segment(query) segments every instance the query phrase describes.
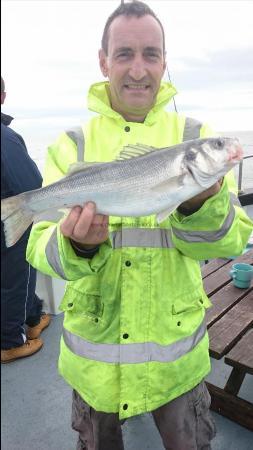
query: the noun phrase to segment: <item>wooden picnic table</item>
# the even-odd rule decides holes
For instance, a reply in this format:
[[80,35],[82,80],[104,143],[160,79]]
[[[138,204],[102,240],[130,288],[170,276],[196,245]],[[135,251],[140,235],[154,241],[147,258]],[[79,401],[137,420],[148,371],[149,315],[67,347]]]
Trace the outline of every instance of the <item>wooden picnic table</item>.
[[[253,431],[253,403],[242,399],[237,395],[240,389],[246,374],[253,374],[253,289],[252,285],[247,289],[241,289],[234,286],[231,278],[229,272],[234,263],[243,262],[253,265],[253,248],[241,256],[231,260],[217,259],[210,262],[202,267],[202,274],[205,290],[213,305],[207,312],[206,316],[210,345],[210,356],[218,360],[224,357],[224,363],[232,367],[231,373],[224,388],[222,389],[210,383],[207,384],[212,400],[210,408],[245,427]],[[252,380],[252,392],[253,390],[253,378]]]

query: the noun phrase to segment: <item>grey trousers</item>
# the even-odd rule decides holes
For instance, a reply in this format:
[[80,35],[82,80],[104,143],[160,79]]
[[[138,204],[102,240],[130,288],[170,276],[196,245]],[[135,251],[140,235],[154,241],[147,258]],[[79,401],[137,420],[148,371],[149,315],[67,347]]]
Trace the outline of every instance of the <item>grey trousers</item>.
[[[204,382],[202,382],[190,391],[153,411],[152,414],[166,450],[211,450],[210,442],[215,435],[215,426],[209,410],[210,404],[210,396]],[[124,450],[121,427],[124,421],[120,421],[117,413],[106,413],[96,411],[83,400],[76,391],[73,391],[72,420],[72,428],[79,433],[79,437],[76,450]]]

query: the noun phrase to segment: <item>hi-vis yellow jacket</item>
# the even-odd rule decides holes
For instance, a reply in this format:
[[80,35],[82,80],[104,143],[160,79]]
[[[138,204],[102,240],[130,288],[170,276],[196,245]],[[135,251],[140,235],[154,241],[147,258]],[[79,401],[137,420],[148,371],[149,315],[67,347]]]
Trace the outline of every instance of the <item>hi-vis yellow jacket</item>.
[[[59,363],[59,371],[68,383],[96,410],[107,412],[119,412],[119,417],[123,418],[153,410],[175,398],[197,385],[209,371],[208,337],[205,322],[205,309],[211,305],[203,290],[199,261],[205,259],[240,254],[244,248],[252,229],[252,223],[236,202],[236,194],[228,192],[228,184],[232,184],[232,177],[228,174],[219,193],[206,201],[199,211],[186,217],[176,211],[158,227],[154,216],[135,218],[111,217],[110,222],[110,239],[100,246],[98,253],[89,260],[76,255],[68,239],[60,234],[59,224],[47,217],[33,226],[27,250],[28,261],[39,270],[53,277],[67,279],[65,295],[60,306],[65,316]],[[211,132],[207,127],[193,120],[165,111],[164,107],[176,92],[170,84],[162,83],[154,108],[149,112],[144,123],[127,122],[116,112],[111,109],[108,97],[107,83],[99,83],[92,86],[89,93],[89,108],[99,114],[92,118],[84,128],[86,161],[109,161],[115,158],[124,145],[139,143],[160,147],[170,146],[180,143],[183,139],[208,136]],[[73,133],[67,131],[49,148],[45,171],[44,184],[51,183],[66,174],[69,165],[77,160],[83,151],[83,143],[73,141]]]

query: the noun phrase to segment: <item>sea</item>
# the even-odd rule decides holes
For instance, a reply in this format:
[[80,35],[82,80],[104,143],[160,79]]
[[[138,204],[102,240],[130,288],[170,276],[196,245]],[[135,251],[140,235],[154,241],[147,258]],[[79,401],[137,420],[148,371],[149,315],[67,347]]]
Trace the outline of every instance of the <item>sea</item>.
[[[22,135],[26,143],[28,151],[31,157],[35,162],[43,176],[44,165],[46,154],[49,146],[53,144],[57,139],[61,132],[70,129],[75,126],[78,126],[87,121],[88,118],[92,117],[93,113],[88,113],[81,120],[74,117],[52,117],[28,119],[15,119],[10,126]],[[241,190],[252,189],[253,187],[253,131],[237,131],[239,130],[229,131],[219,131],[218,134],[222,136],[237,137],[242,145],[244,152],[244,156],[252,156],[252,157],[243,160],[242,183]],[[239,165],[234,169],[236,178],[238,181]]]

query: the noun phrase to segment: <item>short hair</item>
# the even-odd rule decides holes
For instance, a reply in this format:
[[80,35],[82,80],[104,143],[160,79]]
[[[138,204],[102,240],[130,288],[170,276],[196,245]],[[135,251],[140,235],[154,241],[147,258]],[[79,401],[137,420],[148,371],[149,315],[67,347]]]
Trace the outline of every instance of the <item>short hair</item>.
[[130,2],[124,3],[124,2],[120,4],[108,18],[105,25],[102,37],[101,46],[107,56],[108,52],[109,32],[110,26],[114,19],[122,15],[122,16],[129,17],[133,16],[138,17],[142,17],[146,15],[150,15],[155,18],[155,19],[159,24],[161,28],[163,39],[163,51],[165,55],[165,35],[163,26],[161,22],[151,8],[146,4],[138,0],[133,0]]
[[5,83],[1,75],[1,94],[5,92]]

